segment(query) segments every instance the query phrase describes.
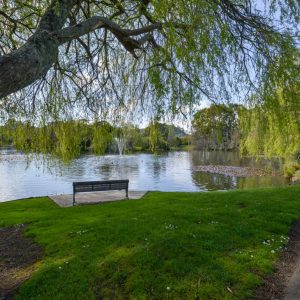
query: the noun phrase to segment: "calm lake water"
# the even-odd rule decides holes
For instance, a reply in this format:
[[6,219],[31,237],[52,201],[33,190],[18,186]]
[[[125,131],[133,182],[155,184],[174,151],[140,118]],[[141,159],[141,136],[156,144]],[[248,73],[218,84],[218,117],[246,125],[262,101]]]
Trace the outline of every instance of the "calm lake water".
[[88,155],[80,157],[67,166],[61,164],[55,160],[46,160],[35,158],[30,159],[26,156],[13,150],[0,150],[0,202],[10,200],[35,196],[41,196],[53,194],[63,194],[72,192],[72,181],[79,181],[119,179],[130,179],[130,190],[188,191],[202,191],[239,189],[257,187],[277,186],[286,184],[283,177],[253,177],[243,178],[212,174],[194,171],[195,166],[212,164],[237,166],[266,167],[275,170],[280,170],[280,161],[260,160],[240,158],[238,153],[232,152],[207,152],[203,151],[183,152],[171,152],[157,156],[150,154],[140,154],[120,156],[116,155],[98,156]]

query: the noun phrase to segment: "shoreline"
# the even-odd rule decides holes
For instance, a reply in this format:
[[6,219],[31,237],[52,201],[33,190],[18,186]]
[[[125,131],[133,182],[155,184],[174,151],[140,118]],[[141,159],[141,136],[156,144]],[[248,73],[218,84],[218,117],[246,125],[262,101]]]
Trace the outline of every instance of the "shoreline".
[[279,172],[250,167],[235,166],[213,165],[201,165],[193,168],[195,172],[196,171],[204,172],[212,174],[218,174],[227,176],[232,177],[258,177],[269,176],[274,177],[283,175]]

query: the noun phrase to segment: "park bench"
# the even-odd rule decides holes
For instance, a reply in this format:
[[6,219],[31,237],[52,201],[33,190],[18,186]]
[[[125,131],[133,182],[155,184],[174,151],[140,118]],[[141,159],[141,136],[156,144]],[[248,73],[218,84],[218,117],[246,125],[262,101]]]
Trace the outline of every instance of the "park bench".
[[99,181],[79,182],[73,182],[73,207],[75,203],[75,193],[86,192],[107,191],[112,190],[125,190],[126,192],[126,197],[128,200],[128,190],[129,180],[110,180],[106,181]]

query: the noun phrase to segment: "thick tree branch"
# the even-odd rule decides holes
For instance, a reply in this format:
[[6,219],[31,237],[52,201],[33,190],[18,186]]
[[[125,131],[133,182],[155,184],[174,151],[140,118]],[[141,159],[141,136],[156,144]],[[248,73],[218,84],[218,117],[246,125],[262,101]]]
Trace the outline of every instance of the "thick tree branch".
[[[126,49],[136,57],[134,50],[136,49],[140,49],[144,43],[153,39],[153,36],[147,33],[155,31],[153,30],[158,30],[162,28],[162,24],[158,23],[153,24],[136,29],[125,29],[121,28],[118,24],[107,18],[99,16],[94,16],[85,21],[70,27],[64,28],[54,33],[53,32],[53,37],[57,40],[60,45],[70,41],[71,40],[76,39],[97,29],[104,28],[108,30],[113,33]],[[145,34],[141,39],[137,40],[131,37],[136,36]]]
[[162,24],[160,23],[151,24],[151,25],[132,30],[128,29],[123,29],[116,23],[107,18],[99,16],[94,16],[87,20],[73,26],[62,29],[57,32],[53,33],[53,34],[58,40],[60,44],[62,44],[73,39],[75,39],[95,30],[101,28],[105,28],[109,30],[116,35],[121,35],[125,37],[129,37],[136,36],[155,31],[153,30],[158,30],[162,28]]

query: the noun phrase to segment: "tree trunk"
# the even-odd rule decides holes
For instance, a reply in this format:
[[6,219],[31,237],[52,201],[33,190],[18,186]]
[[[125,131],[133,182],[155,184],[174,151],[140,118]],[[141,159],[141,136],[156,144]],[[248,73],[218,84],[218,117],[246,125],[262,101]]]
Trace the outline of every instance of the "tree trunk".
[[33,83],[47,73],[53,64],[57,56],[59,44],[53,33],[62,28],[66,22],[69,12],[76,3],[80,4],[81,0],[52,0],[40,22],[35,33],[33,34],[23,46],[18,49],[13,51],[6,55],[0,57],[0,99],[13,93]]
[[53,64],[58,53],[58,44],[49,33],[44,31],[37,34],[30,38],[24,46],[6,55],[0,57],[0,98],[4,97],[17,91],[31,84],[46,74]]

